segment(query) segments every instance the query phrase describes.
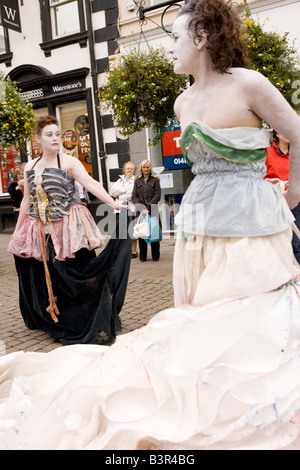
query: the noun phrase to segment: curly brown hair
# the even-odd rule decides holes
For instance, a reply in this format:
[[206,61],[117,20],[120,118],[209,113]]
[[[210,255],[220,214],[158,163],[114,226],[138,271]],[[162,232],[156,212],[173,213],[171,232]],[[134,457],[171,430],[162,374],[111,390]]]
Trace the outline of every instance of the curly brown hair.
[[179,10],[178,16],[185,14],[190,16],[189,29],[191,36],[195,41],[201,39],[201,29],[207,33],[208,44],[207,49],[211,57],[213,70],[224,73],[231,67],[240,67],[249,68],[249,63],[246,45],[241,38],[241,31],[240,8],[230,0],[191,0]]
[[40,135],[44,127],[54,124],[58,126],[59,126],[59,123],[56,117],[52,115],[47,115],[49,116],[43,116],[39,118],[36,124],[35,129],[35,133],[36,135]]

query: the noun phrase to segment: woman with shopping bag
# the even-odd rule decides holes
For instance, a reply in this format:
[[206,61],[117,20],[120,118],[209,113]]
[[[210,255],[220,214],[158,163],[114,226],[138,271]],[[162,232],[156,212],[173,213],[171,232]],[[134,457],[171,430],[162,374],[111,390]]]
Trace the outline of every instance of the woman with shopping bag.
[[[148,214],[152,217],[156,217],[159,222],[158,203],[161,197],[161,190],[159,178],[152,176],[152,167],[149,160],[145,160],[141,162],[140,169],[140,176],[136,179],[133,190],[132,199],[137,215],[141,214],[142,216]],[[139,259],[143,262],[147,260],[147,252],[148,244],[144,238],[139,238]],[[150,243],[152,259],[154,261],[158,261],[160,257],[160,240]],[[142,222],[141,218],[139,222]]]
[[[124,203],[125,202],[128,204],[130,209],[134,211],[132,200],[132,195],[134,184],[135,177],[134,176],[136,172],[136,166],[132,161],[127,161],[123,166],[123,172],[118,179],[112,186],[110,194],[119,201]],[[132,239],[132,258],[137,258],[137,239]],[[119,211],[115,211],[116,213],[121,212]]]

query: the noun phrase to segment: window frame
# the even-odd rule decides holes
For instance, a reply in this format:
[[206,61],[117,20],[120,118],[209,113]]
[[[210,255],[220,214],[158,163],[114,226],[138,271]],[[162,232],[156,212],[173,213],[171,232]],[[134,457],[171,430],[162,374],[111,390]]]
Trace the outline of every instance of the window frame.
[[9,37],[8,28],[3,26],[4,38],[5,48],[5,52],[1,54],[0,55],[0,63],[6,63],[4,64],[8,67],[10,67],[12,63],[13,54],[11,50],[10,49],[10,44]]
[[55,6],[50,6],[50,0],[40,0],[41,21],[42,25],[42,37],[43,41],[40,45],[41,49],[43,50],[46,57],[51,56],[51,51],[54,49],[66,46],[71,44],[78,43],[81,48],[87,47],[88,33],[86,26],[84,6],[83,0],[77,0],[79,16],[80,32],[64,36],[53,38],[53,30],[54,26],[52,21],[51,8]]

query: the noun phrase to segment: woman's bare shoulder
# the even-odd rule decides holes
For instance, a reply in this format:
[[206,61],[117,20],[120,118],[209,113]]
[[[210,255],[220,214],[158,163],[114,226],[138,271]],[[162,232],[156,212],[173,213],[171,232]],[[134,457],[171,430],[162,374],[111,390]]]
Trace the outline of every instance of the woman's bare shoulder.
[[189,87],[180,94],[176,99],[174,105],[174,109],[175,113],[180,120],[180,118],[181,110],[182,106],[188,98],[191,93],[191,88],[193,87]]
[[232,68],[231,71],[232,74],[235,82],[240,83],[241,87],[245,88],[250,87],[254,88],[252,87],[262,86],[270,84],[269,80],[261,73],[253,69],[239,68]]

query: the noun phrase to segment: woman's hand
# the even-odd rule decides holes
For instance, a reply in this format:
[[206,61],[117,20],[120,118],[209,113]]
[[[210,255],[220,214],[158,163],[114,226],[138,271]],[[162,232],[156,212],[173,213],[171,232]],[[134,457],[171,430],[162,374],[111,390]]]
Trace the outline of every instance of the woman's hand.
[[119,199],[116,199],[114,202],[114,209],[116,210],[127,209],[127,210],[129,209],[129,205],[127,204],[122,203]]
[[141,214],[145,215],[149,214],[149,212],[146,208],[145,210],[141,211]]

